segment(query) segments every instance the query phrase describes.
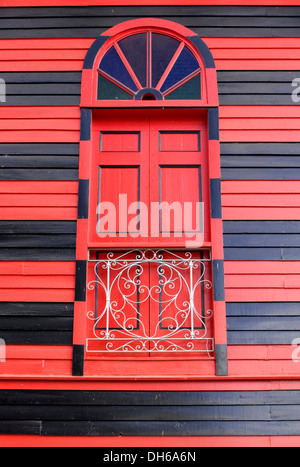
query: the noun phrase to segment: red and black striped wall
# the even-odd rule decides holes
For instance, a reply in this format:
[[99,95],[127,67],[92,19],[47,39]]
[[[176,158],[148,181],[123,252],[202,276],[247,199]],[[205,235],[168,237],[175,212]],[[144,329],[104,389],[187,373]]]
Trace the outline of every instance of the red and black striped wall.
[[[0,336],[7,344],[7,361],[0,364],[0,433],[24,435],[78,435],[111,436],[115,434],[160,436],[162,424],[168,436],[222,437],[241,436],[255,443],[275,443],[278,436],[300,436],[299,389],[300,365],[292,361],[292,340],[300,337],[299,305],[300,229],[300,166],[299,125],[300,107],[291,100],[292,81],[300,76],[300,6],[236,6],[232,5],[200,6],[156,6],[155,10],[150,6],[30,7],[0,8],[0,77],[6,81],[7,99],[0,106]],[[217,378],[209,365],[205,366],[202,383],[188,382],[136,386],[114,381],[107,386],[89,369],[90,384],[76,380],[65,385],[60,381],[64,378],[72,378],[72,353],[76,266],[82,258],[76,257],[76,235],[79,218],[84,218],[84,206],[78,203],[78,193],[86,188],[78,183],[80,128],[80,112],[81,72],[87,51],[98,36],[112,26],[133,18],[154,16],[184,24],[201,36],[211,50],[217,66],[220,103],[221,185],[223,227],[225,294],[227,322],[229,386],[225,377]],[[86,402],[94,398],[97,407],[92,418],[84,414]],[[145,420],[145,407],[155,406],[153,420]],[[116,406],[131,407],[123,410],[112,424]],[[41,379],[35,384],[24,383],[28,377]],[[132,406],[138,407],[136,414],[132,419]],[[67,389],[71,393],[60,399]],[[103,407],[107,399],[111,408]]]

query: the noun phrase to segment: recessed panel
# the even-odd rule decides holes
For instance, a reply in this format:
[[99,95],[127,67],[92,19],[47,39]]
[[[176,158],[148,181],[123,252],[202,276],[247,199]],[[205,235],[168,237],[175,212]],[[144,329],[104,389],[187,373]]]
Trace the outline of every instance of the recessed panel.
[[200,146],[200,131],[160,131],[160,141],[159,143],[161,152],[198,152],[201,150]]
[[106,131],[100,133],[100,152],[140,152],[140,131],[132,132],[119,132],[111,131],[113,132]]
[[201,166],[160,166],[160,181],[159,185],[160,197],[160,233],[179,233],[202,232],[201,214],[202,208]]
[[[98,216],[97,231],[100,236],[114,237],[120,234],[128,235],[130,233],[134,234],[139,232],[139,224],[138,220],[139,212],[140,190],[140,172],[139,167],[108,167],[99,167],[99,192],[97,212]],[[130,206],[130,215],[128,213]]]

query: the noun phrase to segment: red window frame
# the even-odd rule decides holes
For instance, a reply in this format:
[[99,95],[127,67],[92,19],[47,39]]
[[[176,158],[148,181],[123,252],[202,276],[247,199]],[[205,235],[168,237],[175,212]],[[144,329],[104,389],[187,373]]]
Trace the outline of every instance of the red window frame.
[[[88,214],[78,216],[77,246],[76,258],[77,264],[77,280],[78,290],[75,301],[73,353],[73,376],[100,376],[114,377],[122,375],[126,377],[152,377],[163,378],[171,376],[196,378],[201,377],[227,376],[227,345],[223,266],[223,238],[220,191],[220,154],[218,124],[218,96],[216,71],[205,44],[197,44],[198,36],[188,29],[169,21],[145,19],[131,21],[117,26],[103,34],[90,50],[86,59],[82,79],[82,130],[80,148],[80,163],[79,176],[82,188],[79,192],[79,206],[84,206],[87,214],[88,198],[93,195],[88,189],[92,174],[93,137],[91,137],[98,110],[103,114],[107,108],[128,108],[128,101],[98,101],[97,96],[97,62],[116,38],[150,28],[154,28],[184,40],[203,62],[202,75],[202,85],[204,90],[201,100],[187,101],[164,101],[163,107],[179,108],[184,107],[188,109],[197,108],[207,121],[207,146],[208,172],[210,191],[210,244],[212,260],[214,329],[215,357],[212,361],[210,358],[195,370],[195,365],[185,360],[183,365],[177,365],[178,359],[161,366],[153,361],[141,365],[136,362],[130,368],[117,360],[112,364],[100,359],[91,361],[85,360],[87,299],[86,292],[86,279],[88,250],[95,245],[89,241],[89,225]],[[130,108],[162,108],[162,101],[143,101],[135,100],[130,102]]]

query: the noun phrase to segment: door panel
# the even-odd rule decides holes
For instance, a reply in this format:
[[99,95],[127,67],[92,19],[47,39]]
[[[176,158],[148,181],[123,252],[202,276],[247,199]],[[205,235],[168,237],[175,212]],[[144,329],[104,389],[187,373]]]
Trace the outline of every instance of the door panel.
[[[94,122],[90,204],[89,247],[99,249],[92,253],[92,259],[89,264],[89,287],[88,301],[90,313],[88,324],[88,348],[91,353],[110,358],[164,358],[172,356],[179,350],[186,356],[199,357],[199,353],[211,347],[210,331],[206,324],[208,319],[206,312],[210,305],[210,263],[201,251],[188,252],[185,248],[193,233],[201,234],[199,242],[210,242],[209,223],[209,192],[207,160],[207,133],[205,120],[198,113],[180,111],[180,115],[165,111],[138,111],[130,112],[112,111]],[[113,207],[112,222],[108,216],[109,206]],[[194,245],[198,249],[203,245],[199,243]]]
[[[141,230],[141,222],[140,215],[141,205],[148,206],[149,202],[149,118],[140,118],[124,119],[124,115],[117,112],[108,117],[97,119],[93,132],[93,149],[90,206],[89,245],[94,247],[98,246],[102,248],[119,247],[125,247],[136,244],[138,235]],[[148,219],[146,219],[146,232],[143,232],[145,238],[148,238]],[[93,175],[98,173],[98,177]]]
[[[160,245],[167,248],[174,247],[185,248],[194,242],[194,247],[201,247],[210,241],[209,216],[209,203],[207,149],[207,134],[205,122],[200,116],[192,113],[186,114],[184,112],[179,115],[162,118],[152,117],[150,121],[150,178],[151,182],[150,202],[159,204],[161,209],[152,212],[151,224],[156,229],[152,229],[149,241],[152,245]],[[177,213],[176,227],[174,223],[174,213],[175,209]],[[167,227],[163,228],[163,221]]]

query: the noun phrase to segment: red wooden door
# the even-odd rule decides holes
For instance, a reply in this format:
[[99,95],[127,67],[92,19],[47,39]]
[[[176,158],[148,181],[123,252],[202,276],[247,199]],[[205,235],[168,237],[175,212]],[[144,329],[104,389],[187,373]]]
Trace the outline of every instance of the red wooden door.
[[[89,237],[89,247],[102,249],[92,254],[89,269],[89,350],[110,356],[132,356],[134,352],[142,356],[169,356],[177,351],[186,353],[193,348],[197,351],[209,347],[205,311],[210,305],[208,288],[210,273],[207,258],[201,251],[189,252],[186,248],[196,237],[197,241],[193,246],[198,248],[209,242],[209,203],[207,161],[207,137],[205,121],[199,112],[186,112],[136,111],[113,111],[98,119],[94,124]],[[203,338],[203,342],[197,342],[197,346],[189,346],[187,336]]]
[[118,247],[168,247],[185,248],[189,245],[198,248],[210,242],[209,219],[209,199],[207,149],[207,132],[205,120],[199,111],[143,111],[114,111],[108,112],[94,123],[93,140],[93,157],[91,179],[91,193],[89,237],[89,246],[105,248]]

